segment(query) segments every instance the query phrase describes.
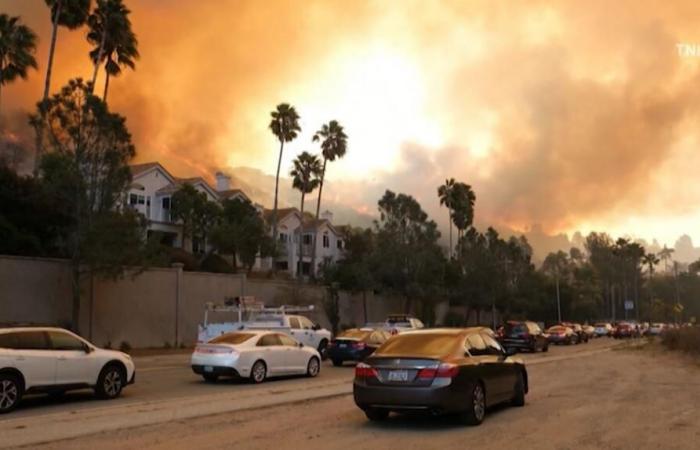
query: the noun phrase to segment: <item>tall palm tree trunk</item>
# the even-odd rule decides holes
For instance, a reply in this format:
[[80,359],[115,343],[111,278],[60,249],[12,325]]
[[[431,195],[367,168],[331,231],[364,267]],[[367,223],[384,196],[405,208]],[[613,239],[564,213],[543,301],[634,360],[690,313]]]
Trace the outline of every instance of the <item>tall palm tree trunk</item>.
[[103,97],[103,102],[107,103],[106,102],[108,92],[110,76],[109,71],[108,73],[105,69],[106,76],[104,88]]
[[104,29],[98,53],[97,58],[94,65],[94,70],[92,80],[92,90],[94,93],[94,89],[99,69],[103,55],[104,51],[105,42],[107,37],[106,24]]
[[50,90],[50,84],[52,72],[53,62],[57,37],[58,24],[58,20],[61,12],[62,6],[62,2],[63,1],[59,0],[52,22],[52,33],[47,66],[45,81],[44,92],[42,98],[45,102],[48,98]]
[[320,179],[318,199],[317,198],[317,203],[314,227],[313,243],[312,250],[312,268],[311,272],[312,276],[316,277],[316,244],[317,232],[316,225],[319,219],[320,213],[320,207],[326,168],[327,158],[324,157],[323,167]]
[[453,253],[452,228],[452,224],[451,211],[449,207],[448,209],[448,213],[449,233],[449,251],[448,253],[451,260]]
[[301,213],[301,219],[299,237],[299,253],[298,258],[297,277],[299,282],[303,281],[302,280],[303,270],[302,271],[303,263],[303,226],[304,208],[305,194],[306,193],[302,192],[300,209]]
[[[57,38],[58,22],[62,7],[62,1],[59,0],[54,16],[52,19],[52,33],[48,58],[44,89],[42,100],[45,103],[49,97],[53,63]],[[43,121],[44,111],[41,107],[41,116],[39,123],[39,129],[36,134],[35,149],[34,172],[37,175],[39,168],[43,151],[43,146],[41,138],[41,127],[43,127]]]
[[[277,219],[278,205],[278,198],[279,178],[281,166],[281,162],[283,153],[283,148],[284,142],[280,139],[280,147],[276,177],[275,190],[273,211],[273,215],[272,219],[273,223],[272,238],[276,247],[278,240],[277,233],[278,217]],[[273,264],[273,272],[274,270],[274,262]]]

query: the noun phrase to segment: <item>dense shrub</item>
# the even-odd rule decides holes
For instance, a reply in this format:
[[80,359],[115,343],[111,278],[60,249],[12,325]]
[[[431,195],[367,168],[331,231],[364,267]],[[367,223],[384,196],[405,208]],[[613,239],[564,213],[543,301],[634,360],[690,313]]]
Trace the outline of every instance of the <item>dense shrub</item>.
[[210,254],[201,262],[200,269],[202,271],[218,273],[232,273],[234,272],[233,268],[224,258],[219,255],[215,254]]
[[700,355],[700,327],[686,327],[684,328],[667,330],[662,337],[662,341],[663,345],[672,350],[679,350]]

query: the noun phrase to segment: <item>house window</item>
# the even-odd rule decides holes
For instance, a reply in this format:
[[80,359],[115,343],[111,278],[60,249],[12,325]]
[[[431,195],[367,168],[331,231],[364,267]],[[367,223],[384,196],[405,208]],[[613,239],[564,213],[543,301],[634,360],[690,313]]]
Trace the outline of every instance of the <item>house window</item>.
[[138,199],[137,203],[140,205],[146,204],[145,203],[145,196],[141,195],[137,195]]
[[328,235],[326,234],[324,234],[323,237],[323,248],[329,248],[330,246],[330,240]]
[[304,234],[303,237],[303,244],[306,245],[310,245],[312,241],[312,235],[310,234]]
[[339,239],[337,241],[337,248],[339,249],[343,249],[343,241]]
[[283,233],[279,233],[279,241],[283,243],[286,243],[288,238],[287,234]]
[[170,209],[171,199],[170,197],[166,197],[162,198],[162,209],[164,210],[168,210]]
[[129,197],[129,205],[134,206],[132,205],[136,205],[138,200],[138,196],[135,194],[130,194]]

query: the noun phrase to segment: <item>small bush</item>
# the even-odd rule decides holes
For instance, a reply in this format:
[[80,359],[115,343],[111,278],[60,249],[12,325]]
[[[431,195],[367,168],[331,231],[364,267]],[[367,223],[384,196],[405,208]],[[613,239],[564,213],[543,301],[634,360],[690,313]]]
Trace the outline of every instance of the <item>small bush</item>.
[[210,254],[201,262],[200,266],[200,270],[208,272],[219,273],[232,273],[234,272],[233,268],[224,258],[219,255],[215,254]]
[[684,328],[667,330],[662,336],[662,344],[671,350],[677,350],[700,355],[700,327],[688,327]]
[[125,341],[122,341],[120,345],[119,350],[125,353],[128,353],[130,350],[131,352],[132,347],[129,342]]

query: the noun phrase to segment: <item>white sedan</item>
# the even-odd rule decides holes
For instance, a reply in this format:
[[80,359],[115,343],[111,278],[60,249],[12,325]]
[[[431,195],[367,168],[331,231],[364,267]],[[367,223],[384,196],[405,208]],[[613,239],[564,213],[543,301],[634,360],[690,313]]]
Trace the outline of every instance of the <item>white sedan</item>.
[[317,350],[302,344],[285,334],[271,331],[262,331],[247,330],[229,333],[217,337],[205,344],[197,344],[191,358],[192,370],[203,377],[207,381],[214,382],[221,376],[248,378],[255,383],[260,383],[270,377],[293,375],[317,376],[320,370],[321,356]]

